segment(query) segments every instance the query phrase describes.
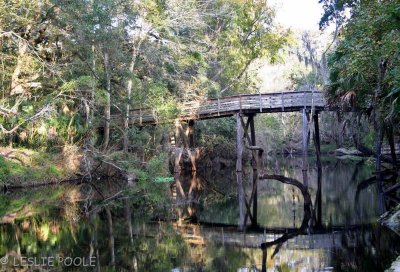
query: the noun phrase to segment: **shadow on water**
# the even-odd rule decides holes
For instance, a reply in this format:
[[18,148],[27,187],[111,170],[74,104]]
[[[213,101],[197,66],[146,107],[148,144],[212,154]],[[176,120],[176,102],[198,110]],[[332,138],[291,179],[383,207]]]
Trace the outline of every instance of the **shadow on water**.
[[[236,174],[233,169],[217,170],[208,169],[194,174],[188,173],[176,176],[172,184],[155,184],[152,189],[164,191],[171,198],[161,206],[157,205],[143,206],[140,202],[139,195],[120,194],[121,184],[106,181],[96,189],[103,191],[105,200],[96,198],[97,192],[87,184],[15,192],[11,194],[0,196],[0,218],[9,218],[0,227],[0,258],[7,256],[8,263],[0,265],[0,271],[18,270],[27,271],[37,268],[43,269],[91,271],[304,271],[384,271],[400,252],[400,239],[395,233],[379,225],[377,221],[379,216],[376,183],[367,179],[373,174],[373,166],[367,161],[355,162],[324,158],[321,168],[308,167],[308,188],[300,184],[286,184],[270,179],[260,181],[258,188],[258,226],[239,233],[237,225],[239,215],[236,191]],[[285,158],[268,163],[267,173],[286,176],[298,180],[302,178],[302,160]],[[26,257],[34,257],[36,261],[48,256],[58,258],[80,258],[93,263],[73,265],[64,262],[27,264]],[[244,170],[247,194],[251,191],[252,171],[250,166]],[[308,165],[313,165],[313,157]],[[393,183],[387,183],[388,189]]]

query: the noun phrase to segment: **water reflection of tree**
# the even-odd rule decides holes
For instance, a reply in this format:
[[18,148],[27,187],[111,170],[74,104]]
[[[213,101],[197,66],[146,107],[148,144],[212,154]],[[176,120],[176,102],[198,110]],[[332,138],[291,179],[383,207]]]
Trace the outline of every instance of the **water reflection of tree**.
[[275,249],[271,257],[272,258],[277,254],[284,243],[288,240],[298,235],[306,232],[309,228],[309,223],[312,216],[312,206],[311,197],[308,191],[307,187],[297,180],[283,176],[277,175],[262,175],[259,179],[268,179],[277,180],[285,184],[289,184],[294,186],[298,188],[301,192],[303,196],[304,203],[303,208],[304,208],[303,219],[301,225],[298,229],[288,233],[284,234],[279,238],[269,242],[265,242],[261,244],[262,254],[263,252],[262,261],[262,271],[266,271],[267,253],[267,248],[276,245]]
[[[324,221],[318,222],[320,226],[328,224],[350,224],[355,221],[353,206],[354,196],[356,189],[357,183],[365,177],[368,177],[373,171],[365,161],[359,161],[339,160],[334,157],[323,157],[322,172],[316,167],[309,167],[309,191],[312,197],[317,200],[321,199],[321,201],[315,201],[315,211],[318,216],[316,216],[317,221],[323,217]],[[278,159],[272,165],[268,165],[268,173],[281,173],[286,176],[290,176],[301,181],[301,160],[297,158],[289,158],[284,160]],[[369,220],[374,214],[372,209],[365,210]],[[265,216],[269,221],[274,210],[268,212],[268,216]],[[324,209],[319,209],[318,205],[324,203]],[[284,215],[274,221],[281,222]],[[285,205],[281,203],[278,207],[282,207]],[[268,186],[268,188],[273,188],[277,186]],[[279,194],[279,192],[275,192],[271,195]],[[310,157],[310,166],[312,161]],[[279,189],[284,186],[278,186]],[[285,210],[279,212],[282,214]],[[368,202],[372,198],[368,198]],[[268,205],[267,207],[263,209],[268,209]]]
[[382,228],[376,225],[370,225],[354,231],[350,230],[346,230],[342,232],[342,247],[334,248],[331,253],[332,265],[339,271],[363,271],[368,272],[383,271],[389,267],[391,262],[394,260],[395,253],[400,251],[399,237],[394,232],[388,231],[382,231]]
[[207,249],[208,260],[205,269],[207,271],[239,271],[238,268],[245,267],[246,261],[250,260],[251,256],[238,247],[228,246],[219,247],[211,245],[209,245]]
[[377,175],[368,178],[360,182],[357,186],[355,197],[355,201],[354,206],[356,211],[356,215],[359,216],[360,212],[360,204],[359,200],[361,192],[373,185],[378,186],[380,181],[382,188],[382,192],[379,192],[378,199],[381,202],[383,210],[379,212],[382,213],[387,210],[389,210],[399,203],[400,203],[400,199],[396,194],[400,187],[400,183],[396,180],[398,180],[398,176],[397,172],[391,169],[387,169],[382,171],[380,175],[381,181],[378,180]]
[[[81,257],[86,256],[85,248],[87,244],[86,241],[90,241],[86,227],[77,227],[74,223],[54,218],[52,214],[46,216],[42,215],[38,215],[17,221],[13,224],[5,225],[0,225],[0,255],[12,256],[16,263],[20,263],[23,257],[34,257],[38,258],[46,256],[54,257],[61,256],[77,256]],[[31,269],[28,267],[21,267],[22,271]],[[61,265],[56,263],[57,266]]]

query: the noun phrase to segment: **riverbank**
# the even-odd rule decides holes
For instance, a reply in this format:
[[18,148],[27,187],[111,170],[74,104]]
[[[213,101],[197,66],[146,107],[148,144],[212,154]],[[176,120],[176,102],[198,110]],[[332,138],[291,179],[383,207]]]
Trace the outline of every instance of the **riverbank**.
[[35,150],[19,148],[0,147],[0,185],[6,187],[10,185],[15,186],[33,185],[45,182],[48,183],[53,183],[64,180],[73,179],[79,171],[82,156],[78,147],[74,146],[65,146],[57,152],[35,151]]

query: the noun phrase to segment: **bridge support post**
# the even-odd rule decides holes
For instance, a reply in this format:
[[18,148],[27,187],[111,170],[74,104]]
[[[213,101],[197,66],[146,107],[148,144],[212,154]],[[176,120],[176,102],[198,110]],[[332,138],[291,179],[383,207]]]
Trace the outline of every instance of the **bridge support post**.
[[317,212],[316,215],[316,227],[318,228],[322,226],[322,172],[321,155],[320,144],[320,138],[319,123],[318,112],[315,112],[313,116],[314,130],[314,135],[313,135],[315,150],[316,150],[317,164],[318,177],[317,182],[316,205]]
[[314,144],[316,151],[317,163],[317,167],[320,168],[322,167],[321,163],[321,159],[320,142],[320,138],[319,125],[319,121],[318,112],[317,112],[313,115],[314,131]]
[[192,171],[196,171],[196,158],[198,154],[198,150],[195,149],[194,123],[194,120],[189,120],[185,130],[183,128],[181,123],[179,119],[175,119],[175,157],[174,172],[178,172],[181,171],[180,163],[183,153],[187,152],[189,160],[190,159]]
[[197,150],[195,150],[195,144],[194,125],[195,124],[194,120],[189,120],[188,123],[186,131],[187,143],[186,150],[187,148],[188,155],[191,162],[192,171],[196,171],[196,156]]
[[316,220],[315,224],[316,228],[321,228],[322,226],[322,168],[318,167],[317,186],[316,199],[315,204],[316,202],[316,207],[315,209],[317,210],[316,215]]
[[[259,171],[262,171],[263,166],[262,163],[262,159],[263,149],[257,146],[256,145],[255,131],[254,124],[254,114],[252,114],[247,116],[247,121],[245,122],[243,118],[239,116],[241,127],[240,129],[243,129],[243,132],[238,130],[237,133],[238,137],[242,134],[241,142],[240,143],[242,147],[242,152],[244,146],[251,151],[252,155],[253,181],[252,191],[250,197],[248,201],[245,193],[244,193],[244,202],[246,210],[243,226],[247,226],[247,219],[250,218],[253,226],[257,226],[257,207],[258,203],[257,198],[257,191],[259,176]],[[250,135],[247,133],[250,127]],[[243,181],[242,184],[243,187]]]
[[181,171],[180,162],[182,155],[182,149],[180,146],[181,141],[180,132],[180,126],[181,128],[180,122],[179,120],[175,120],[175,141],[174,168],[174,173],[177,173]]
[[242,164],[243,142],[243,130],[241,122],[241,118],[240,113],[236,113],[236,150],[237,158],[236,165],[237,185],[239,205],[239,231],[243,231],[245,227],[244,225],[245,219],[245,198],[243,185],[242,172],[243,169]]
[[302,168],[303,176],[303,183],[307,188],[308,184],[308,158],[308,126],[307,113],[306,108],[302,108],[302,134],[303,140],[302,138],[303,144],[303,148],[302,152],[303,158],[303,164]]
[[195,121],[193,120],[189,120],[188,123],[187,133],[189,145],[190,148],[194,148],[195,146],[195,140],[194,129]]
[[[258,160],[256,153],[256,151],[252,151],[252,158],[253,178],[253,193],[254,191],[253,200],[253,207],[252,218],[253,216],[252,224],[253,226],[257,226],[258,221],[257,223],[258,195],[258,163],[259,165]],[[250,126],[250,130],[251,146],[256,146],[256,140],[254,122],[254,115],[252,115],[247,118],[249,118]]]

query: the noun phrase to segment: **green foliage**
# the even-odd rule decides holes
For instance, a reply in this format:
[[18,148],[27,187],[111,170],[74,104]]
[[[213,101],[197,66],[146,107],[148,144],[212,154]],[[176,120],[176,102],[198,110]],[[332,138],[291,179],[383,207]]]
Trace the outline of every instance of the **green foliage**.
[[[255,59],[264,57],[274,63],[282,60],[281,51],[282,47],[292,42],[292,38],[290,32],[285,32],[273,27],[274,10],[262,1],[222,1],[218,4],[229,6],[231,12],[230,19],[226,22],[224,31],[218,36],[217,45],[222,49],[218,52],[217,57],[221,62],[221,64],[224,68],[222,75],[228,82],[233,79],[242,81],[242,77],[250,65]],[[234,92],[240,92],[237,88]]]
[[318,86],[320,82],[319,81],[318,75],[317,75],[313,72],[307,72],[305,73],[301,71],[295,71],[297,72],[292,72],[289,77],[293,85],[297,88],[303,86]]
[[170,183],[175,181],[175,178],[173,177],[159,177],[159,176],[155,178],[154,181],[154,182],[159,183]]
[[160,175],[168,175],[169,173],[168,168],[167,170],[168,164],[168,154],[166,153],[161,153],[159,154],[154,156],[147,162],[146,169],[149,174],[149,176],[153,178]]
[[269,147],[273,150],[279,150],[284,142],[286,140],[291,139],[291,135],[284,135],[284,128],[282,125],[281,120],[279,120],[279,116],[273,115],[264,115],[256,119],[256,126],[260,128],[263,132],[267,133],[267,137],[269,145],[276,145]]
[[[145,0],[134,5],[129,1],[100,0],[91,2],[76,0],[49,0],[37,2],[18,0],[8,4],[2,3],[0,7],[0,53],[3,61],[0,85],[0,121],[5,130],[0,136],[1,144],[14,143],[24,146],[39,147],[86,142],[97,137],[92,129],[104,123],[104,113],[109,110],[113,114],[122,114],[126,108],[150,107],[160,122],[175,118],[179,112],[179,103],[213,97],[220,97],[222,93],[234,93],[246,88],[255,88],[247,73],[250,65],[256,59],[266,57],[272,62],[279,60],[282,47],[290,42],[290,34],[277,28],[273,24],[274,10],[265,1],[219,0],[204,5],[195,0],[163,1]],[[123,133],[120,123],[112,123],[111,145],[121,141]],[[51,104],[51,111],[33,116]],[[49,138],[44,131],[52,131],[53,137]],[[129,136],[138,137],[134,132],[129,132]]]
[[[165,187],[164,181],[170,182],[168,167],[168,154],[164,153],[152,154],[147,162],[143,162],[139,159],[138,154],[131,153],[127,154],[122,151],[116,151],[109,155],[108,160],[110,159],[127,173],[133,173],[137,181],[133,187],[129,189],[126,193],[135,199],[135,204],[141,206],[149,206],[152,208],[162,207],[166,206],[167,202],[166,188]],[[155,180],[160,181],[162,182],[155,182]],[[152,213],[152,210],[148,211]]]
[[323,3],[324,13],[321,18],[319,23],[320,29],[323,29],[333,22],[334,23],[338,26],[342,25],[346,20],[346,9],[349,9],[354,8],[359,1],[355,0],[319,0],[319,3]]
[[329,94],[333,97],[340,97],[347,102],[354,100],[357,107],[363,108],[367,108],[371,106],[384,112],[386,118],[398,118],[399,110],[399,97],[400,93],[397,91],[400,77],[398,66],[400,65],[399,33],[400,23],[399,19],[400,13],[400,7],[398,1],[385,1],[385,5],[379,1],[362,1],[353,8],[353,15],[342,31],[341,38],[336,49],[329,56],[328,63],[330,67],[331,71],[330,77],[331,83],[328,87]]
[[376,133],[373,131],[370,132],[365,134],[364,134],[362,138],[362,143],[363,143],[369,148],[372,150],[376,149],[375,148],[376,137]]
[[197,122],[195,127],[196,131],[196,136],[198,139],[198,145],[204,147],[208,151],[213,153],[223,158],[230,158],[234,156],[235,148],[235,140],[236,122],[235,118],[222,118],[220,119],[212,119],[204,121]]
[[153,82],[148,85],[148,90],[147,101],[146,106],[155,110],[159,119],[164,121],[164,119],[169,120],[173,119],[178,114],[178,110],[176,102],[173,98],[164,84],[157,82]]
[[219,135],[225,138],[230,139],[235,139],[236,135],[235,132],[236,122],[235,118],[222,118],[220,119],[214,119],[198,122],[196,128],[202,135]]
[[18,163],[7,160],[2,156],[0,156],[0,184],[4,184],[11,180],[9,179],[12,177],[16,175],[22,175],[24,172],[24,167],[23,167]]

